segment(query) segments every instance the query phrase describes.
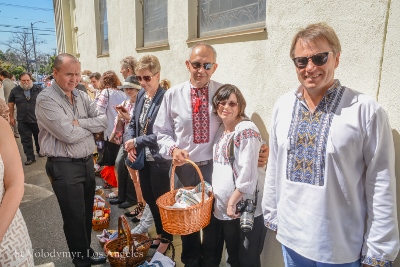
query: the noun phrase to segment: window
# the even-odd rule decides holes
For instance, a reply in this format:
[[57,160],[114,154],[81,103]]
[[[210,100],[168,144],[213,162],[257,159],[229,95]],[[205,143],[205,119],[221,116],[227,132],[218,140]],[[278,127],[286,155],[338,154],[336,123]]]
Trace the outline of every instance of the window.
[[257,28],[261,28],[265,27],[266,15],[266,0],[199,0],[199,38],[212,35],[223,34]]
[[145,0],[144,3],[143,8],[144,40],[144,46],[150,46],[154,45],[167,43],[168,39],[168,9],[167,0]]
[[100,45],[99,54],[108,54],[109,50],[108,35],[108,28],[107,11],[107,7],[106,0],[100,0],[99,3],[99,13],[100,33],[100,37],[99,42],[100,40]]

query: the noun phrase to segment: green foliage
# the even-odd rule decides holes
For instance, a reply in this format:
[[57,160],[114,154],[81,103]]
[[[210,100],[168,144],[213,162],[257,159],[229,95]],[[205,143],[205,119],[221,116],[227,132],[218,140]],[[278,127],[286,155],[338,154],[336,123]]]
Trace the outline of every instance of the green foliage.
[[[6,70],[14,75],[18,78],[21,73],[27,71],[24,61],[17,60],[17,55],[9,50],[5,52],[4,52],[0,50],[0,68],[4,69]],[[41,54],[41,55],[37,57],[41,59],[39,69],[39,73],[42,74],[48,74],[52,73],[52,69],[56,55]]]

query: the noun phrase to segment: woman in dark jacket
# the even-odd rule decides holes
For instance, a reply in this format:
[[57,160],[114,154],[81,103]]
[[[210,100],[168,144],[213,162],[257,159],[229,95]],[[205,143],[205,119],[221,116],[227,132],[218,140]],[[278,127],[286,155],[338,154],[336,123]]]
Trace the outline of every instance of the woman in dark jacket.
[[[143,197],[149,206],[154,218],[157,233],[157,237],[162,237],[172,241],[172,235],[163,230],[160,214],[156,202],[157,198],[170,190],[169,177],[169,171],[171,162],[161,157],[157,143],[157,138],[153,131],[153,125],[165,92],[163,88],[159,86],[161,66],[157,57],[150,55],[146,55],[139,60],[135,69],[136,76],[143,89],[138,94],[135,107],[135,111],[132,117],[129,128],[132,138],[125,143],[125,148],[128,152],[129,160],[134,161],[142,153],[144,153],[144,166],[139,171],[139,179]],[[160,253],[165,253],[169,243],[165,243],[155,240],[152,246],[157,247]]]

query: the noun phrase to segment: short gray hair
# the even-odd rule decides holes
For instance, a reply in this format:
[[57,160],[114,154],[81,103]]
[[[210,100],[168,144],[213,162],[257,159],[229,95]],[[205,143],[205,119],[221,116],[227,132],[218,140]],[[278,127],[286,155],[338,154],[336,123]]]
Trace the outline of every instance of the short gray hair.
[[207,48],[212,50],[213,51],[214,59],[215,62],[212,63],[215,63],[217,59],[217,53],[214,47],[208,44],[203,42],[200,42],[196,44],[190,49],[189,57],[189,61],[191,57],[194,50],[199,46],[203,46]]

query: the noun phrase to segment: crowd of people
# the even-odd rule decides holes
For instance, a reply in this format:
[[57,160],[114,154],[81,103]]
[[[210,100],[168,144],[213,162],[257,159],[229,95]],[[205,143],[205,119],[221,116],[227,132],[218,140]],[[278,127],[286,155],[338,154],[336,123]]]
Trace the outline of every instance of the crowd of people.
[[[285,267],[338,266],[342,267],[392,266],[399,250],[399,230],[397,221],[393,138],[387,116],[382,107],[371,98],[342,85],[334,75],[339,63],[341,48],[336,32],[325,23],[315,23],[297,32],[293,39],[290,51],[300,85],[277,101],[273,110],[269,140],[263,140],[258,128],[245,113],[246,101],[240,89],[233,84],[223,84],[211,79],[218,66],[216,49],[207,43],[198,43],[192,47],[185,63],[189,73],[189,80],[171,87],[170,81],[162,78],[160,61],[155,55],[146,55],[138,60],[130,56],[121,60],[120,67],[123,83],[112,69],[102,74],[86,70],[82,72],[80,62],[70,54],[59,54],[54,61],[53,81],[45,90],[35,86],[29,73],[21,73],[19,86],[10,86],[8,72],[0,71],[0,78],[3,82],[0,101],[0,126],[4,134],[0,135],[0,186],[0,214],[6,215],[0,222],[0,266],[34,266],[32,257],[13,259],[11,265],[6,264],[2,255],[9,253],[9,243],[30,250],[31,246],[24,221],[18,209],[23,193],[23,179],[22,164],[15,164],[18,154],[15,142],[8,142],[10,138],[20,136],[26,159],[25,166],[35,162],[32,136],[38,157],[47,157],[46,170],[59,204],[64,224],[63,228],[69,249],[75,266],[88,266],[105,262],[106,258],[91,249],[92,213],[96,173],[104,178],[104,187],[117,187],[107,195],[110,203],[122,209],[136,207],[126,214],[136,224],[131,233],[147,233],[154,221],[157,237],[150,246],[161,253],[165,253],[173,239],[163,226],[156,200],[170,189],[170,165],[175,165],[175,188],[197,186],[200,182],[199,173],[186,160],[191,160],[198,166],[206,182],[212,186],[215,198],[210,223],[199,232],[181,236],[182,244],[181,262],[187,267],[219,267],[225,244],[229,266],[260,266],[267,230],[276,231],[276,238],[281,243]],[[9,230],[17,227],[24,232],[25,240],[15,240]]]

